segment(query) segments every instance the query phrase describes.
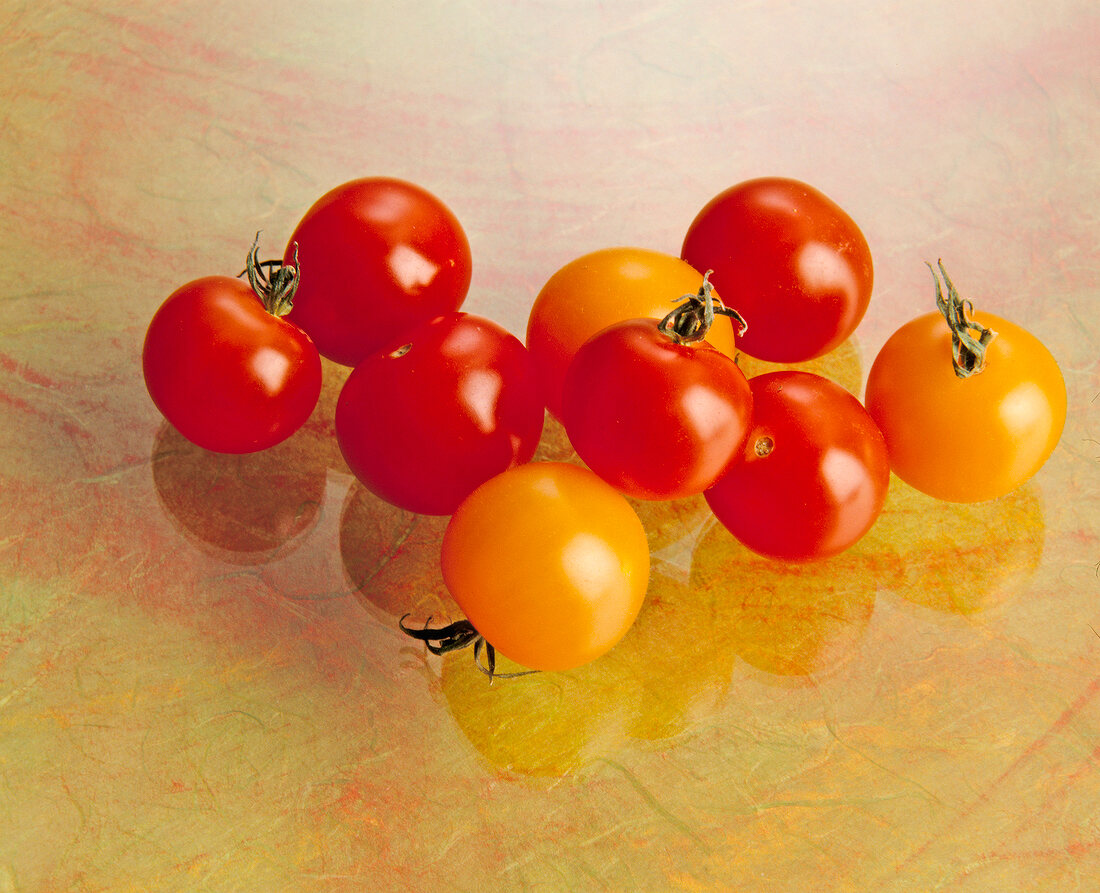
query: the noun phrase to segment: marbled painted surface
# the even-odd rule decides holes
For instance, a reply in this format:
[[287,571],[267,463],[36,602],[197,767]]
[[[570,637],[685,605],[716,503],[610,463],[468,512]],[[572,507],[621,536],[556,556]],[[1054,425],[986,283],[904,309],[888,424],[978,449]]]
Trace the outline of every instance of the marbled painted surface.
[[[1090,2],[933,3],[576,2],[248,3],[7,3],[0,6],[0,504],[0,891],[251,890],[1093,890],[1100,870],[1100,325],[1096,324],[1100,18]],[[232,459],[198,452],[162,423],[143,389],[138,361],[145,324],[168,291],[199,274],[236,273],[257,228],[276,251],[310,201],[334,184],[368,173],[408,177],[444,197],[467,227],[476,263],[468,307],[522,333],[531,298],[558,265],[592,249],[625,243],[674,252],[695,210],[721,187],[766,172],[805,178],[842,203],[864,228],[876,260],[876,298],[858,335],[820,368],[857,391],[878,346],[930,299],[924,260],[944,256],[961,291],[994,312],[1023,322],[1052,347],[1066,375],[1071,408],[1061,445],[1039,476],[1015,495],[968,509],[939,505],[896,482],[880,523],[851,553],[799,571],[755,559],[709,523],[703,502],[639,507],[653,540],[655,577],[641,621],[613,654],[584,669],[487,685],[463,656],[433,659],[395,629],[400,614],[453,614],[436,566],[443,523],[384,507],[352,481],[333,440],[332,412],[344,371],[328,363],[323,399],[308,427],[270,454]],[[541,455],[569,457],[561,430],[551,426]]]

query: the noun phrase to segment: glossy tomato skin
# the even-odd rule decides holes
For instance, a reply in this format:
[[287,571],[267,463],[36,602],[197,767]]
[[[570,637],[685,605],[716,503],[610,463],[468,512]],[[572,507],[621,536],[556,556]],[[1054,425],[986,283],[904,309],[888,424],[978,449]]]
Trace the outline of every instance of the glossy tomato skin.
[[893,470],[902,480],[924,493],[944,501],[964,503],[989,500],[1010,493],[1033,476],[1046,461],[1060,439],[1065,420],[1067,402],[1065,382],[1055,359],[1035,336],[1010,321],[981,311],[972,314],[972,320],[998,333],[986,348],[984,370],[965,379],[954,374],[950,330],[940,312],[931,312],[906,323],[890,337],[879,352],[868,375],[864,402],[885,436]]
[[260,451],[283,441],[304,424],[318,402],[322,378],[321,361],[312,340],[297,326],[268,312],[247,283],[227,276],[210,276],[187,283],[171,294],[156,312],[148,328],[143,349],[143,372],[149,394],[165,418],[188,440],[210,451],[239,454]]
[[752,357],[773,362],[802,362],[829,352],[852,334],[867,310],[873,288],[873,267],[870,249],[859,227],[843,209],[814,187],[790,178],[766,177],[742,182],[717,195],[701,209],[687,231],[680,255],[697,270],[713,270],[711,280],[728,305],[738,310],[748,323],[748,331],[739,339],[739,347]]
[[748,382],[734,361],[703,342],[679,344],[659,331],[657,319],[636,319],[614,324],[588,340],[575,354],[564,381],[562,411],[563,424],[577,454],[594,472],[625,495],[644,500],[665,500],[697,495],[712,486],[742,444],[749,428],[752,400]]
[[648,584],[650,560],[646,533],[636,513],[624,497],[587,469],[564,463],[534,462],[505,471],[476,489],[451,517],[442,542],[442,572],[446,586],[470,622],[493,647],[513,661],[536,670],[565,670],[590,662],[610,650],[630,628],[641,607]]
[[884,437],[859,401],[838,385],[815,374],[798,371],[780,371],[760,375],[748,380],[753,397],[753,423],[740,454],[705,497],[718,520],[744,545],[764,556],[791,561],[807,561],[838,554],[854,544],[869,530],[881,511],[889,485],[889,464]]
[[[592,336],[613,323],[633,318],[650,317],[660,320],[676,306],[675,301],[683,295],[696,293],[702,284],[703,275],[678,257],[651,250],[629,247],[614,247],[591,252],[568,263],[553,274],[540,291],[532,307],[527,326],[526,343],[536,364],[550,413],[560,419],[563,382],[569,365],[576,351]],[[729,318],[719,317],[708,334],[708,343],[731,358],[735,357],[734,330]]]
[[440,314],[459,309],[465,299],[471,279],[471,258],[468,240],[457,218],[437,197],[415,184],[390,178],[363,178],[340,185],[322,196],[305,214],[288,241],[283,263],[293,264],[296,244],[302,276],[289,318],[311,335],[323,356],[350,367],[413,327]]
[[366,487],[386,501],[412,512],[436,515],[450,514],[482,482],[514,465],[530,460],[540,439],[546,412],[530,358],[520,340],[492,321],[462,311],[438,316],[405,334],[408,340],[366,357],[348,376],[336,404],[335,423],[339,446],[351,470]]

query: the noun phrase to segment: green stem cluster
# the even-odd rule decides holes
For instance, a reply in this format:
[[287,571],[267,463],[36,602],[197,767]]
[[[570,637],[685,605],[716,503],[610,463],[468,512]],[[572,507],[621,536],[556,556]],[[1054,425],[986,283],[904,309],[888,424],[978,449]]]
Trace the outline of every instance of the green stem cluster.
[[[943,262],[938,260],[939,274],[927,263],[935,282],[937,305],[951,329],[953,364],[956,377],[966,378],[981,372],[985,366],[986,349],[997,333],[967,317],[973,313],[973,305],[960,297],[947,274]],[[946,297],[941,285],[940,274],[947,289]]]
[[[404,620],[410,615],[404,615],[399,621],[399,627],[406,635],[424,642],[431,653],[441,655],[464,648],[472,644],[475,665],[492,681],[497,678],[514,678],[538,672],[531,670],[509,673],[497,673],[496,668],[496,651],[468,620],[457,621],[446,626],[437,628],[429,628],[430,616],[422,628],[408,627]],[[481,659],[483,652],[485,656],[485,664]]]
[[298,288],[299,276],[298,247],[296,241],[293,246],[293,264],[285,264],[280,260],[260,261],[258,245],[261,232],[257,232],[246,262],[246,268],[241,275],[247,274],[249,282],[254,292],[259,296],[268,312],[278,317],[283,317],[292,310],[294,297]]
[[674,300],[678,306],[665,316],[658,325],[659,331],[677,343],[692,343],[704,340],[714,322],[716,314],[730,317],[738,324],[738,336],[743,336],[747,330],[748,324],[736,310],[726,307],[713,293],[713,286],[708,279],[713,271],[708,270],[697,293],[686,294]]

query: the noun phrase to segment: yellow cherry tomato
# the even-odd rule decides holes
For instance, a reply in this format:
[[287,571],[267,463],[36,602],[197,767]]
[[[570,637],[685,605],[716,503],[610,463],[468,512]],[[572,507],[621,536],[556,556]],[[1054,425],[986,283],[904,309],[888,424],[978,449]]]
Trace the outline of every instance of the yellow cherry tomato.
[[[971,331],[992,330],[980,369],[963,378],[956,373],[953,357],[952,329],[941,313],[933,312],[910,321],[888,338],[869,371],[865,395],[865,405],[885,436],[892,470],[912,487],[941,500],[961,503],[978,502],[1002,496],[1016,489],[1038,471],[1056,447],[1065,422],[1067,399],[1065,381],[1053,356],[1035,336],[1005,318],[977,311],[968,317]],[[954,300],[958,297],[947,279]]]
[[489,645],[511,660],[531,669],[564,670],[592,661],[612,648],[626,633],[640,610],[647,588],[650,562],[646,533],[635,511],[622,495],[585,468],[563,463],[535,462],[510,469],[485,482],[462,503],[449,522],[442,544],[442,572],[445,584],[471,624]]

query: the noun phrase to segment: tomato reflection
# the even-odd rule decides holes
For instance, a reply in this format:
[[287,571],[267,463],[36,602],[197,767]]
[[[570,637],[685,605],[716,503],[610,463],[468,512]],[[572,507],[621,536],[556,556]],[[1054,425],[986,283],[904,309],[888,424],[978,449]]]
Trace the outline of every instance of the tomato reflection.
[[[595,662],[568,672],[540,674],[498,681],[493,685],[471,665],[471,655],[459,651],[442,659],[440,686],[446,702],[462,732],[485,759],[506,772],[535,777],[557,777],[576,773],[634,739],[665,740],[717,714],[724,706],[742,660],[777,679],[828,672],[854,652],[873,612],[877,561],[865,552],[821,562],[811,568],[771,563],[748,552],[712,521],[703,499],[638,504],[651,537],[654,568],[647,600],[635,625],[617,647]],[[519,669],[503,661],[498,671]]]
[[[614,752],[630,738],[665,738],[686,728],[695,717],[709,715],[728,686],[733,657],[706,650],[710,619],[697,594],[690,591],[687,572],[698,516],[707,512],[705,504],[701,498],[671,503],[635,502],[649,534],[654,565],[647,600],[636,623],[617,646],[598,660],[569,671],[537,674],[498,680],[493,684],[471,664],[472,656],[464,651],[443,657],[439,687],[456,722],[476,750],[493,765],[508,772],[535,777],[558,777],[576,773],[599,758]],[[504,673],[521,669],[502,658],[496,669]]]
[[[638,695],[614,667],[613,652],[591,664],[566,672],[540,673],[498,680],[493,685],[471,665],[471,655],[466,652],[452,652],[442,659],[440,683],[445,700],[460,729],[480,755],[497,768],[525,776],[557,778],[575,773],[600,756],[615,752],[626,739],[638,706]],[[497,671],[506,672],[518,669],[505,660],[498,663]]]
[[1030,483],[1000,498],[984,502],[964,504],[942,502],[920,492],[894,476],[882,515],[868,537],[876,549],[895,558],[896,574],[883,581],[885,588],[908,600],[934,609],[969,615],[1000,605],[1022,592],[1041,561],[1045,537],[1044,511],[1037,488]]
[[340,519],[339,548],[347,580],[361,602],[373,613],[381,613],[388,623],[407,614],[424,622],[428,617],[458,619],[457,607],[444,590],[440,568],[440,548],[443,534],[448,518],[440,516],[422,516],[396,507],[382,500],[357,481],[351,486],[344,501]]
[[211,546],[219,557],[245,564],[261,564],[292,549],[317,522],[327,480],[324,471],[301,461],[299,441],[294,437],[265,451],[241,455],[212,453],[192,444],[165,422],[155,439],[151,460],[153,479],[162,506],[188,539],[209,550]]
[[324,383],[316,408],[304,426],[287,440],[267,450],[236,456],[209,452],[189,442],[167,422],[160,427],[152,448],[151,463],[155,487],[166,514],[189,540],[220,559],[240,564],[264,564],[293,550],[318,521],[329,469],[347,470],[334,435],[333,416],[338,395],[349,370],[324,359],[323,364]]
[[890,562],[860,544],[836,556],[806,565],[764,559],[737,544],[718,524],[710,527],[696,551],[691,580],[695,591],[708,593],[724,607],[713,634],[748,664],[775,676],[794,677],[819,676],[835,669],[855,652],[873,614],[877,581]]

